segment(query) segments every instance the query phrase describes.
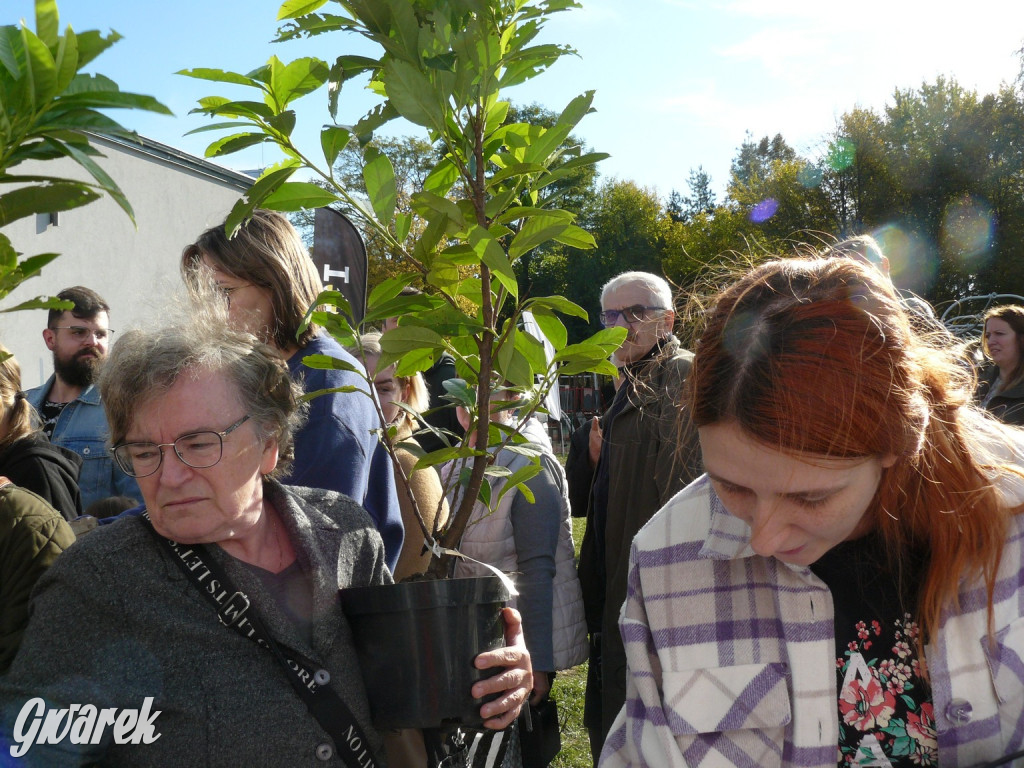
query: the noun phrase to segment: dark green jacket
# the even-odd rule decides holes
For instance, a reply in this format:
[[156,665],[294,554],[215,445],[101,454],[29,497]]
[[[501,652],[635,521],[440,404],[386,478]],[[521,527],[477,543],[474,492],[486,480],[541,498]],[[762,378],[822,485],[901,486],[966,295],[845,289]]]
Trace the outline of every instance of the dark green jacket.
[[60,514],[38,495],[8,482],[0,488],[0,674],[6,671],[18,650],[28,618],[29,597],[36,582],[60,554],[75,541],[75,536]]
[[629,554],[633,538],[643,525],[675,494],[700,474],[699,450],[694,429],[680,431],[684,395],[684,386],[694,356],[670,336],[656,357],[629,367],[637,382],[629,389],[625,383],[615,396],[628,398],[609,425],[607,413],[601,424],[606,435],[611,435],[607,453],[609,484],[603,547],[598,545],[592,508],[588,513],[587,526],[582,543],[578,568],[590,632],[601,631],[601,694],[598,698],[591,684],[587,688],[587,727],[596,727],[599,710],[602,733],[606,733],[625,701],[626,657],[618,626],[619,614],[626,597]]

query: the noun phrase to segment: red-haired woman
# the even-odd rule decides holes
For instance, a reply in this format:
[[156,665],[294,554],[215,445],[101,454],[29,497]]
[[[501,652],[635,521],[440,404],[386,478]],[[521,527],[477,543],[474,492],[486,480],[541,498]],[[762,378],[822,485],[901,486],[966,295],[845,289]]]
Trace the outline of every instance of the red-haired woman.
[[700,340],[691,376],[690,411],[701,442],[706,474],[674,497],[635,538],[622,629],[628,656],[628,697],[602,753],[602,765],[764,766],[911,765],[975,766],[1024,747],[1024,517],[1018,516],[1024,496],[1024,437],[971,406],[970,378],[948,351],[927,345],[914,334],[891,284],[874,270],[850,260],[788,259],[758,266],[721,294]]
[[979,374],[978,400],[983,407],[1002,421],[1019,426],[1024,426],[1024,307],[1016,305],[1005,305],[991,309],[986,313],[983,340],[983,350],[992,364]]

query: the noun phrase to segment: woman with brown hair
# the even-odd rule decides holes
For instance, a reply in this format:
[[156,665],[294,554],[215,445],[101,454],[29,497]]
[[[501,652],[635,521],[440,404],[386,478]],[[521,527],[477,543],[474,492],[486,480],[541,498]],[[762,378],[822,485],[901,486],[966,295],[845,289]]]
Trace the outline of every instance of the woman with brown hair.
[[982,346],[987,358],[991,363],[979,373],[979,384],[976,396],[980,405],[1002,421],[1018,426],[1024,426],[1024,307],[1013,305],[1004,305],[990,310],[986,313]]
[[[52,506],[68,521],[82,514],[81,497],[78,482],[82,460],[74,451],[49,443],[39,427],[36,414],[21,388],[20,366],[13,356],[8,356],[0,365],[0,474],[19,487],[32,491]],[[10,353],[0,344],[0,357]]]
[[198,298],[208,298],[206,289],[211,283],[226,301],[229,320],[236,329],[248,331],[276,350],[287,362],[293,378],[301,382],[306,393],[325,391],[310,401],[308,422],[295,434],[295,460],[287,484],[338,491],[356,500],[370,513],[384,541],[389,569],[394,569],[402,544],[403,530],[391,463],[373,431],[380,426],[372,402],[363,394],[347,388],[366,390],[365,380],[352,370],[310,368],[303,363],[308,356],[317,355],[339,359],[356,368],[360,364],[317,324],[302,328],[305,313],[314,303],[323,287],[316,269],[297,231],[283,214],[267,210],[256,210],[231,239],[222,224],[211,228],[183,250],[181,265],[183,277]]
[[689,384],[689,409],[700,439],[706,474],[674,497],[633,540],[627,603],[620,623],[629,661],[627,701],[605,746],[601,764],[833,766],[841,764],[974,766],[1024,747],[1024,632],[1020,631],[1024,595],[1023,438],[971,406],[970,376],[947,349],[927,344],[914,332],[891,284],[875,270],[848,259],[787,259],[757,266],[720,295],[699,341]]

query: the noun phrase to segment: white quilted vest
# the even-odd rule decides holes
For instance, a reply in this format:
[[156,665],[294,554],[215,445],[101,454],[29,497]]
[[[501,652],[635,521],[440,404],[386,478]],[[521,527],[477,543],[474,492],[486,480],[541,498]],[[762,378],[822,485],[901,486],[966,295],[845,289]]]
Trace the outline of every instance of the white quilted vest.
[[[550,512],[559,515],[560,524],[555,556],[555,571],[552,602],[553,656],[556,670],[568,669],[581,663],[587,658],[588,646],[581,588],[575,567],[572,531],[564,470],[560,466],[562,495],[561,508]],[[492,513],[481,502],[477,503],[459,548],[467,556],[493,566],[506,573],[514,572],[518,565],[511,519],[511,506],[518,491],[506,494]],[[530,459],[508,450],[502,450],[494,463],[506,467],[512,472],[529,464]],[[477,564],[459,560],[456,566],[455,576],[486,576],[490,572]],[[490,478],[491,498],[495,500],[505,482],[505,478]]]

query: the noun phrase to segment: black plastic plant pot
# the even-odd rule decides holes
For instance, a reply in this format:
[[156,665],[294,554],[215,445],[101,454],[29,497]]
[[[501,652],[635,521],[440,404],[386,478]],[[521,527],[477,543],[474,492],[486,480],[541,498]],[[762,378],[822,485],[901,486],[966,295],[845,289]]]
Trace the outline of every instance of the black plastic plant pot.
[[350,624],[374,723],[377,728],[427,728],[453,725],[474,726],[482,722],[478,709],[487,699],[473,699],[470,688],[478,680],[499,673],[501,669],[477,670],[472,662],[479,653],[504,646],[504,628],[501,611],[511,595],[497,577],[473,577],[340,589],[341,605]]

